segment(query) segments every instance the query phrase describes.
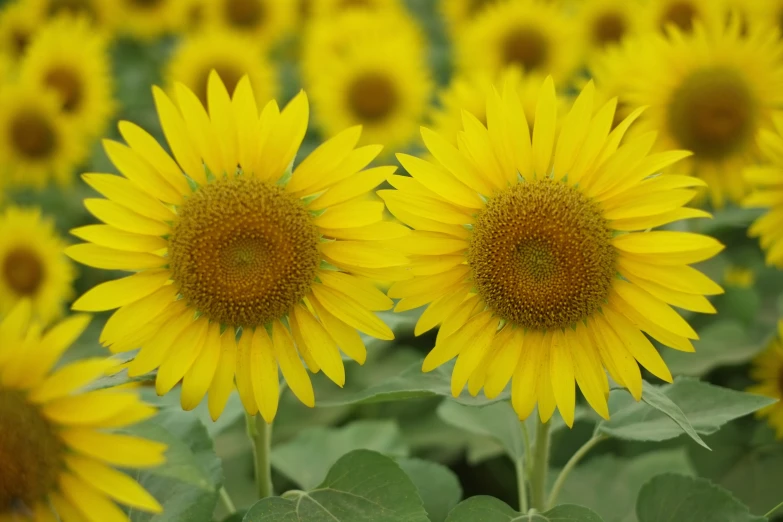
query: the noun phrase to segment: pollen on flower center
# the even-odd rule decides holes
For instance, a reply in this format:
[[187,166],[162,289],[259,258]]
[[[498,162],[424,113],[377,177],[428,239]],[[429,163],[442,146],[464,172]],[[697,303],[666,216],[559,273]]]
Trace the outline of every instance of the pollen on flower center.
[[503,319],[521,327],[542,330],[568,327],[591,315],[605,302],[616,273],[616,252],[611,243],[611,232],[597,205],[572,186],[546,179],[522,183],[509,188],[491,198],[484,209],[477,215],[467,255],[475,288],[491,310]]
[[197,82],[194,85],[194,92],[205,107],[209,106],[208,105],[207,93],[209,76],[212,70],[215,70],[225,87],[228,93],[232,96],[243,75],[243,72],[230,65],[224,64],[216,64],[206,68],[199,74]]
[[56,146],[56,135],[51,123],[43,116],[33,111],[25,111],[17,114],[10,122],[10,137],[14,150],[32,160],[38,160],[49,157],[53,153]]
[[397,90],[389,78],[373,73],[357,77],[349,87],[348,95],[350,108],[358,118],[364,121],[374,122],[386,118],[394,109],[398,102]]
[[79,78],[74,72],[65,68],[59,67],[51,70],[47,73],[44,79],[45,84],[58,92],[63,104],[63,110],[66,112],[73,112],[79,109],[83,96],[83,87]]
[[314,280],[320,263],[319,244],[320,235],[310,215],[297,198],[288,194],[281,188],[257,179],[236,178],[220,180],[196,191],[179,210],[179,219],[169,240],[170,267],[173,279],[183,297],[201,313],[211,320],[234,326],[259,326],[284,316],[309,290]]
[[27,248],[19,248],[9,252],[5,257],[2,264],[2,272],[4,281],[13,291],[19,295],[34,295],[38,289],[44,277],[44,267],[37,253]]
[[505,65],[518,65],[522,67],[527,71],[535,70],[542,67],[548,58],[549,48],[548,41],[540,31],[534,27],[518,27],[507,34],[502,42],[502,50],[503,60]]
[[0,517],[11,514],[12,521],[15,513],[24,513],[46,498],[47,494],[56,488],[58,476],[63,466],[62,457],[64,448],[51,426],[34,406],[27,402],[21,392],[0,389]]
[[687,77],[672,95],[667,110],[668,125],[671,132],[683,148],[693,151],[696,155],[705,158],[718,160],[730,155],[742,147],[753,138],[754,118],[755,110],[753,96],[746,83],[737,73],[720,67],[696,72]]
[[226,17],[232,25],[239,27],[251,28],[260,25],[264,20],[266,14],[265,7],[261,0],[227,0],[225,6]]
[[686,1],[673,2],[665,11],[661,19],[660,25],[662,29],[668,24],[672,23],[684,31],[688,32],[692,31],[694,18],[697,16],[697,10],[690,1]]
[[600,45],[604,45],[619,42],[622,38],[627,30],[626,21],[620,13],[614,12],[605,12],[596,19],[593,28],[593,41]]

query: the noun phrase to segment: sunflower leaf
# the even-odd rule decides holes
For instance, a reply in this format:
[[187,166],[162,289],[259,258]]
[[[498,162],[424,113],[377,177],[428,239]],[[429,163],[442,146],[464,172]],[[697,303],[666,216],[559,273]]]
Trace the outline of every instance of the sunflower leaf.
[[332,466],[324,481],[315,489],[308,491],[291,491],[280,497],[267,498],[256,503],[245,516],[244,522],[365,522],[370,520],[374,522],[430,522],[425,509],[414,485],[400,466],[391,459],[373,451],[358,450],[345,455]]
[[775,399],[737,391],[719,387],[693,379],[681,378],[672,384],[657,386],[645,382],[642,402],[635,402],[627,395],[619,390],[612,391],[610,399],[610,408],[614,411],[609,421],[603,421],[597,426],[597,430],[611,436],[628,440],[653,441],[661,441],[675,438],[685,433],[702,446],[709,449],[700,436],[714,433],[729,421],[749,414],[775,402]]
[[639,522],[699,521],[722,522],[765,522],[768,518],[752,515],[747,507],[722,488],[704,479],[672,474],[664,474],[654,478],[643,487],[638,497],[636,509]]
[[203,424],[195,417],[177,409],[171,408],[162,410],[155,418],[134,426],[128,430],[132,434],[167,444],[166,462],[159,467],[141,471],[137,477],[139,482],[160,502],[164,509],[163,513],[155,515],[132,509],[129,514],[130,522],[173,522],[183,520],[190,522],[210,522],[218,499],[218,493],[222,480],[221,464],[213,449],[213,444]]
[[577,522],[603,522],[600,516],[588,508],[580,506],[563,504],[543,513],[536,513],[532,512],[525,514],[519,513],[500,500],[486,496],[475,496],[464,501],[452,510],[445,522]]

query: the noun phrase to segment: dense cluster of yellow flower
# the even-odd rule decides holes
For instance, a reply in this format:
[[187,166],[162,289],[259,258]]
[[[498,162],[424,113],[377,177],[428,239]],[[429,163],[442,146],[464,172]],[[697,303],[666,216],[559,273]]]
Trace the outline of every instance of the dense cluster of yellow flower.
[[[111,500],[154,512],[161,508],[147,492],[109,466],[151,466],[161,461],[162,446],[109,432],[150,417],[155,412],[125,388],[82,392],[84,386],[107,371],[125,370],[131,378],[153,373],[160,396],[181,384],[181,406],[189,411],[206,399],[213,419],[219,418],[231,393],[236,389],[247,412],[272,423],[279,405],[279,374],[304,405],[316,404],[310,373],[322,372],[339,387],[345,384],[344,356],[363,364],[366,336],[389,340],[395,335],[376,312],[421,309],[416,336],[439,326],[435,344],[423,363],[425,373],[455,359],[450,391],[497,398],[510,384],[512,405],[522,419],[537,409],[543,423],[558,410],[569,426],[574,422],[577,385],[592,408],[606,419],[611,380],[642,398],[642,368],[668,382],[673,378],[653,341],[687,353],[698,335],[676,309],[714,314],[709,297],[724,290],[692,266],[722,251],[718,240],[670,224],[711,216],[705,209],[741,204],[773,208],[753,225],[771,264],[783,267],[783,112],[783,42],[779,31],[783,2],[568,0],[441,0],[439,30],[452,47],[435,47],[403,2],[395,0],[15,0],[0,11],[0,187],[10,201],[0,217],[0,377],[0,522],[21,516],[43,521],[126,520]],[[96,221],[70,231],[83,242],[68,247],[40,211],[11,205],[20,192],[71,183],[91,162],[91,151],[122,107],[115,90],[120,78],[135,75],[111,55],[118,41],[165,39],[161,88],[151,88],[157,121],[148,122],[127,111],[103,149],[115,173],[83,173],[83,181],[102,196],[83,200]],[[52,370],[62,351],[85,329],[87,317],[74,315],[48,329],[70,303],[75,270],[66,256],[92,269],[114,271],[71,304],[81,312],[113,311],[99,339],[112,353],[132,352],[120,369],[99,358]],[[780,397],[779,368],[767,361],[756,374],[770,382],[762,391]],[[453,61],[452,78],[437,92],[442,70],[432,64]],[[38,470],[20,482],[8,482],[19,469]],[[31,438],[16,436],[16,422],[24,422]]]

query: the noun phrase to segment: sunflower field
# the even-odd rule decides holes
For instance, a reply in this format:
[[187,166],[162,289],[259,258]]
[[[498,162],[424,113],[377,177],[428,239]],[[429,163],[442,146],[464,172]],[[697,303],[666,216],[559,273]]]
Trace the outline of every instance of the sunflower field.
[[0,522],[783,522],[783,236],[783,0],[0,0]]

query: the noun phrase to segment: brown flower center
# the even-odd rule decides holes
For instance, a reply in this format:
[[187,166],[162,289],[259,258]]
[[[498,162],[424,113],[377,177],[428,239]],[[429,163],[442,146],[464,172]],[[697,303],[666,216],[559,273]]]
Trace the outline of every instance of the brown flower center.
[[280,187],[256,179],[239,177],[217,181],[196,191],[179,210],[179,219],[169,240],[170,267],[173,279],[185,299],[208,318],[226,325],[252,327],[262,325],[282,317],[307,294],[320,266],[319,232],[300,200],[288,194]]
[[45,84],[58,92],[63,103],[63,110],[69,113],[77,111],[81,104],[83,96],[83,87],[80,79],[77,74],[73,71],[63,67],[58,67],[49,71],[46,75],[44,79]]
[[45,270],[39,255],[34,251],[25,247],[21,247],[10,251],[3,260],[2,271],[3,277],[7,285],[18,295],[30,296],[35,294],[44,278]]
[[390,79],[382,75],[374,73],[369,73],[355,79],[348,89],[348,99],[350,107],[357,119],[367,122],[374,123],[384,119],[393,112],[399,101],[396,87]]
[[15,58],[21,58],[27,48],[31,37],[30,32],[25,29],[19,28],[12,29],[11,37],[13,53]]
[[673,24],[682,30],[688,32],[692,31],[693,23],[699,13],[693,3],[686,0],[673,2],[668,6],[660,20],[660,25],[662,29],[669,24]]
[[229,95],[233,94],[239,82],[245,73],[237,69],[231,65],[223,64],[215,64],[214,66],[205,68],[199,76],[194,87],[194,92],[205,107],[208,107],[208,79],[212,70],[215,70],[228,91]]
[[467,13],[472,15],[477,14],[482,11],[486,7],[496,0],[470,0],[468,8]]
[[230,24],[240,28],[253,28],[257,27],[263,23],[266,15],[266,9],[263,0],[226,0],[225,7],[225,14]]
[[549,45],[547,39],[536,27],[519,27],[509,32],[501,42],[501,49],[504,65],[520,65],[525,71],[530,71],[542,68],[547,61],[549,54]]
[[576,189],[564,183],[544,179],[520,183],[501,192],[491,198],[484,209],[477,214],[467,256],[476,290],[490,309],[500,317],[520,327],[542,330],[568,327],[590,316],[605,302],[616,274],[616,252],[611,243],[612,234],[597,205]]
[[10,122],[10,135],[11,145],[17,153],[32,160],[41,160],[49,157],[56,150],[57,142],[56,132],[52,124],[44,115],[31,111],[24,111],[15,115]]
[[625,18],[621,13],[613,12],[605,12],[596,18],[593,28],[593,41],[597,44],[601,46],[618,42],[622,39],[627,29],[627,23]]
[[697,157],[714,160],[719,160],[736,152],[752,140],[755,126],[755,105],[753,97],[746,82],[734,71],[722,68],[714,68],[695,72],[685,78],[672,95],[667,110],[667,115],[669,130],[678,141],[681,147],[693,151]]
[[63,467],[62,456],[64,448],[49,422],[42,416],[38,409],[27,401],[21,392],[0,389],[0,517],[7,516],[14,520],[14,514],[23,515],[30,512],[36,504],[45,500],[48,493],[55,489],[60,471]]

